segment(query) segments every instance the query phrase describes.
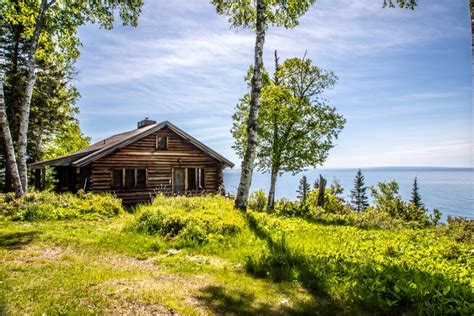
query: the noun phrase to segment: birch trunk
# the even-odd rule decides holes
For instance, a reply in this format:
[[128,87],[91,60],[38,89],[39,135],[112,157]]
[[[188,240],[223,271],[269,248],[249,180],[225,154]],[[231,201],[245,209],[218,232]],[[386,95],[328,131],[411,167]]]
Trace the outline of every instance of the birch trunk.
[[268,212],[272,212],[274,209],[275,194],[277,177],[278,177],[279,169],[278,167],[272,167],[271,174],[270,190],[269,191],[267,205],[267,210]]
[[0,128],[5,145],[8,170],[14,186],[16,196],[19,197],[23,195],[24,191],[21,182],[15,155],[15,151],[12,137],[7,117],[5,100],[4,95],[4,88],[3,84],[4,80],[3,64],[4,60],[3,55],[0,51]]
[[35,57],[38,45],[40,32],[45,18],[46,12],[49,7],[47,0],[42,0],[38,16],[35,24],[35,28],[30,42],[30,46],[28,50],[26,59],[27,71],[27,82],[20,109],[19,131],[18,138],[18,160],[19,158],[18,168],[23,191],[27,192],[28,187],[27,174],[27,151],[29,119],[33,89],[36,79],[36,64]]
[[258,115],[260,104],[260,97],[262,85],[263,51],[265,39],[265,7],[264,0],[257,0],[256,9],[257,7],[256,28],[255,58],[254,63],[254,71],[252,79],[252,84],[251,97],[249,109],[249,117],[247,123],[247,146],[241,168],[241,176],[235,203],[235,207],[242,210],[246,210],[251,183],[254,164],[256,153],[257,137],[258,119]]

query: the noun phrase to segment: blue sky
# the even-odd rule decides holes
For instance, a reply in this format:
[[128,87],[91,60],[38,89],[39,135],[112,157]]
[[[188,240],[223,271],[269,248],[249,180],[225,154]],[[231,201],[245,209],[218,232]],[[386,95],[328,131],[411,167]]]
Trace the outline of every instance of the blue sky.
[[[324,167],[429,166],[453,166],[464,167],[472,165],[471,45],[468,1],[454,0],[420,1],[416,11],[382,9],[382,0],[318,0],[293,31],[271,27],[267,33],[264,61],[268,69],[272,70],[274,49],[278,50],[281,59],[306,55],[319,67],[332,70],[340,77],[335,87],[324,95],[348,121]],[[113,134],[135,128],[138,121],[146,116],[159,121],[169,120],[241,166],[239,160],[231,148],[233,141],[230,131],[234,106],[247,89],[243,78],[253,59],[254,35],[248,30],[231,29],[225,17],[218,16],[207,0],[146,0],[137,28],[124,27],[119,24],[110,32],[94,26],[81,27],[79,35],[83,45],[77,66],[78,74],[75,82],[82,96],[79,102],[81,129],[95,141]]]

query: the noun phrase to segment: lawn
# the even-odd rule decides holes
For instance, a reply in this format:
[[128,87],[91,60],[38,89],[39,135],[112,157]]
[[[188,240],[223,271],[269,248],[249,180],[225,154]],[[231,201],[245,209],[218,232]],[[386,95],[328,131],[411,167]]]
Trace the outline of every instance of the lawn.
[[[0,221],[0,314],[168,314],[257,314],[261,315],[314,314],[361,314],[386,313],[429,314],[438,313],[465,314],[473,311],[473,288],[472,243],[459,242],[435,228],[419,229],[363,229],[351,226],[333,225],[300,218],[291,218],[255,212],[244,214],[233,209],[231,201],[220,197],[174,198],[159,197],[153,204],[139,207],[132,212],[119,211],[115,216],[101,208],[100,213],[108,216],[91,216],[95,211],[91,207],[86,215],[60,216],[60,220],[35,215],[45,214],[39,203],[29,201],[36,206],[30,210],[27,204],[19,204],[22,212],[40,220],[19,220],[12,207]],[[67,205],[63,204],[61,214],[72,214]],[[71,204],[76,208],[83,202],[75,200]],[[103,203],[108,207],[117,208],[113,203]]]

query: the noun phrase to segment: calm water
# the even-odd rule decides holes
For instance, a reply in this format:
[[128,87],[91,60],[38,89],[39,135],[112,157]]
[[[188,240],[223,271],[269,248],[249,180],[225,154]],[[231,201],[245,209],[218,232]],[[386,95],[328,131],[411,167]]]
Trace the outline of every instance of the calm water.
[[[464,168],[374,168],[370,169],[362,169],[367,187],[375,185],[379,182],[395,180],[399,183],[401,196],[404,200],[409,200],[414,177],[417,177],[422,201],[429,209],[436,208],[442,211],[444,219],[449,215],[474,218],[474,197],[473,170]],[[277,198],[283,198],[296,199],[296,192],[301,176],[305,174],[311,184],[320,174],[328,180],[328,186],[334,178],[338,179],[344,188],[344,197],[348,196],[353,186],[353,182],[357,169],[320,169],[318,170],[309,170],[294,176],[287,174],[282,175],[277,182],[276,194]],[[236,193],[240,175],[240,170],[225,170],[225,179],[226,191]],[[251,191],[262,189],[268,192],[270,178],[268,174],[254,173]]]

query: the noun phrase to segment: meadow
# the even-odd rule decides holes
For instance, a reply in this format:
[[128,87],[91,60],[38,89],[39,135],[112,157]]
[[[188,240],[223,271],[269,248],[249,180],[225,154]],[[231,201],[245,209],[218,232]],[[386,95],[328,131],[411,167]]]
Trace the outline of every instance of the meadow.
[[57,195],[53,193],[31,193],[18,200],[0,194],[0,313],[9,315],[24,314],[93,314],[102,313],[155,314],[243,314],[282,315],[325,314],[472,314],[474,298],[472,221],[453,221],[448,225],[422,227],[395,222],[388,225],[359,225],[367,222],[367,216],[359,221],[352,219],[363,215],[346,215],[314,213],[304,216],[287,212],[268,213],[253,211],[243,213],[234,209],[232,201],[221,196],[185,197],[157,197],[152,204],[142,205],[130,210],[123,210],[118,200],[110,195],[79,194],[75,195]]

